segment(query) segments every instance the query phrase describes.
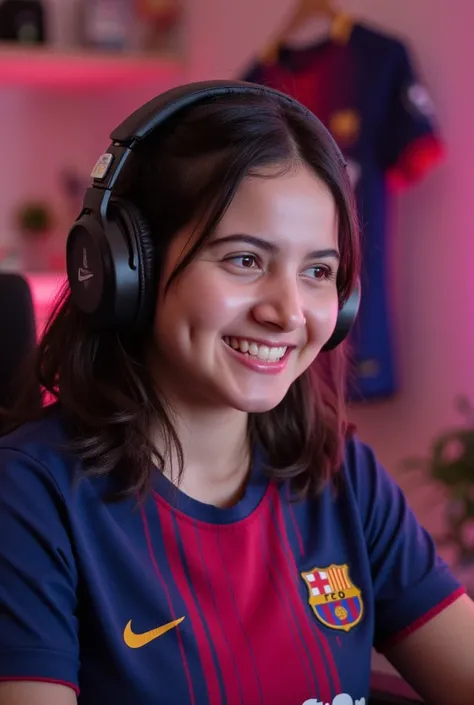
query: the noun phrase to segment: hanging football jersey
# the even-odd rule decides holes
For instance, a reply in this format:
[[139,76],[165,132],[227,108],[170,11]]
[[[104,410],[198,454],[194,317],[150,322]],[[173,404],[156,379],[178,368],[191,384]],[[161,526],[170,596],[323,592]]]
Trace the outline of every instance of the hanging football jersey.
[[397,392],[399,385],[393,340],[393,319],[387,282],[387,207],[391,187],[408,185],[420,179],[443,155],[443,144],[436,127],[433,104],[427,89],[417,77],[407,48],[398,39],[374,30],[363,24],[353,23],[342,42],[332,35],[314,45],[303,48],[280,47],[270,59],[257,61],[241,76],[244,80],[276,88],[296,98],[317,115],[330,130],[346,157],[350,176],[355,189],[362,231],[363,263],[361,309],[350,341],[356,370],[347,395],[353,401],[386,398]]

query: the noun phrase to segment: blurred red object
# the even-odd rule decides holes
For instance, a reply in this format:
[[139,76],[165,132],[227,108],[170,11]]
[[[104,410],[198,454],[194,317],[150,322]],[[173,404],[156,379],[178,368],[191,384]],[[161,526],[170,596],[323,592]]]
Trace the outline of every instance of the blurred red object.
[[175,23],[181,13],[181,5],[180,0],[136,0],[137,10],[140,17],[145,20],[152,23],[155,27],[164,28]]

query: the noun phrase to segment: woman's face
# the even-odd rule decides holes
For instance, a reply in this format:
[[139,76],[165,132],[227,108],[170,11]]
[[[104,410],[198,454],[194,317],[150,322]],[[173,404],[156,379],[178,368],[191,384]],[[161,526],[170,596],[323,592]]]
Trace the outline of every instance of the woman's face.
[[338,312],[338,298],[336,279],[339,259],[337,214],[333,198],[326,186],[307,167],[301,166],[281,176],[268,168],[263,177],[249,176],[244,180],[216,230],[195,259],[174,281],[165,294],[164,287],[174,269],[193,241],[192,227],[181,231],[171,244],[165,261],[159,290],[154,327],[155,353],[152,361],[160,390],[173,401],[200,407],[208,406],[237,409],[248,412],[265,412],[279,404],[294,381],[310,366],[334,330]]

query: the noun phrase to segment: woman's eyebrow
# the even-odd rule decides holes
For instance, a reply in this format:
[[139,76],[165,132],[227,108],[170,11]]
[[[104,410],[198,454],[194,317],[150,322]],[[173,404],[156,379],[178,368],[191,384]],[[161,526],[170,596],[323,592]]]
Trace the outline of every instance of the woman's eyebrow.
[[[224,243],[239,242],[251,245],[255,247],[275,254],[279,252],[279,249],[277,245],[262,238],[251,235],[243,234],[234,234],[230,235],[224,236],[215,239],[208,243],[210,248]],[[318,259],[333,258],[339,261],[340,259],[340,254],[336,249],[330,248],[321,249],[310,252],[307,256],[308,259]]]

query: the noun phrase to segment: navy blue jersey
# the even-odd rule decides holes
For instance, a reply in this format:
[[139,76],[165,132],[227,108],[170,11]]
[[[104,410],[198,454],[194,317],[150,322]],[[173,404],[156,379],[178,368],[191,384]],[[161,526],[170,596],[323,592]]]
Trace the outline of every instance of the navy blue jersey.
[[281,48],[273,63],[256,63],[243,76],[244,80],[276,88],[296,98],[318,116],[331,132],[345,155],[356,195],[363,236],[362,302],[357,324],[352,337],[355,368],[355,376],[348,395],[353,400],[389,397],[398,389],[397,369],[394,353],[391,309],[387,284],[387,202],[390,186],[410,183],[419,178],[440,158],[443,150],[433,119],[433,106],[426,88],[417,79],[406,48],[396,39],[356,23],[347,42],[343,43],[328,39],[316,45],[303,49]]
[[371,450],[356,439],[349,441],[337,491],[330,485],[317,499],[292,501],[287,483],[278,486],[266,478],[257,452],[244,496],[235,506],[222,510],[187,497],[156,471],[152,492],[138,503],[136,497],[112,503],[104,501],[104,493],[114,489],[111,478],[83,478],[81,465],[65,448],[66,438],[59,415],[24,427],[0,440],[0,679],[29,679],[67,684],[79,693],[80,705],[128,704],[159,705],[301,705],[305,703],[367,703],[372,644],[381,650],[427,621],[464,592],[437,554],[431,539],[416,520],[399,488],[378,464]]

